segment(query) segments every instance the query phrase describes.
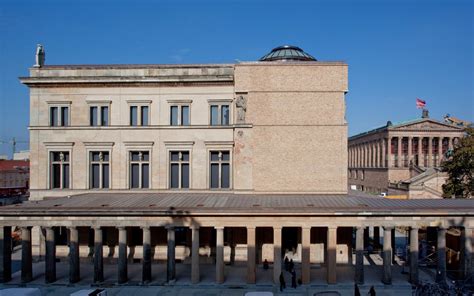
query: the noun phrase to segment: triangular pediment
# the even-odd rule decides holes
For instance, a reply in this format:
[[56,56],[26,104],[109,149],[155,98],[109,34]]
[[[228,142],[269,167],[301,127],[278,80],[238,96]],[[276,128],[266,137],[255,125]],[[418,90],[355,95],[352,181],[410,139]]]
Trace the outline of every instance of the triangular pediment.
[[462,131],[462,128],[445,123],[440,122],[432,119],[420,119],[420,120],[409,122],[399,124],[395,125],[390,128],[392,130],[433,130],[440,131],[438,130],[449,131]]

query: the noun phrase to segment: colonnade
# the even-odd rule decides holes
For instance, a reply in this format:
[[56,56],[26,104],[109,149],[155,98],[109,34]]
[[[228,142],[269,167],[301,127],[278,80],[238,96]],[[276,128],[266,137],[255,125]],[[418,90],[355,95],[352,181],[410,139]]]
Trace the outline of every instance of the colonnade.
[[[11,226],[0,227],[0,274],[2,282],[8,282],[11,278]],[[33,269],[31,237],[31,227],[22,226],[21,230],[22,246],[21,271],[21,282],[27,283],[33,280]],[[332,285],[337,283],[336,261],[337,239],[337,226],[327,226],[326,255],[327,282]],[[79,253],[79,240],[77,227],[68,227],[70,235],[69,244],[69,283],[76,283],[81,279]],[[45,283],[52,283],[56,281],[56,246],[53,227],[45,227],[46,233],[45,266]],[[383,270],[381,274],[381,281],[386,284],[392,284],[392,234],[393,226],[383,226]],[[301,259],[301,277],[303,284],[309,284],[311,280],[310,246],[311,238],[311,226],[302,226],[301,231],[302,254]],[[127,255],[127,235],[125,227],[117,227],[119,248],[117,267],[117,283],[122,284],[128,282]],[[94,274],[93,279],[96,284],[104,281],[103,245],[103,227],[94,226]],[[364,232],[365,226],[355,226],[355,233],[355,283],[364,284]],[[255,284],[257,280],[256,269],[256,227],[247,227],[247,283]],[[152,259],[150,227],[142,227],[143,234],[142,282],[146,284],[152,280]],[[224,260],[224,227],[215,227],[216,235],[215,267],[216,273],[215,283],[225,283]],[[413,226],[410,230],[410,242],[409,281],[414,284],[418,283],[419,278],[418,267],[418,246],[419,227]],[[175,226],[167,226],[167,247],[166,280],[171,283],[176,280],[175,239]],[[189,227],[192,233],[191,256],[191,279],[193,284],[200,283],[199,243],[199,226],[193,225]],[[282,235],[282,227],[273,227],[273,248],[274,252],[273,277],[275,284],[279,284],[279,276],[282,270]],[[462,257],[462,272],[467,278],[472,272],[471,268],[472,238],[473,229],[469,228],[463,230],[462,242],[463,246]],[[437,243],[438,251],[438,281],[446,280],[446,227],[438,227],[438,239]]]
[[[349,168],[369,167],[372,168],[409,167],[411,163],[423,167],[430,167],[439,166],[446,150],[452,150],[458,138],[457,137],[409,136],[389,136],[389,137],[376,139],[367,141],[350,143],[348,151]],[[425,142],[426,149],[423,148]],[[394,148],[392,151],[392,145]]]

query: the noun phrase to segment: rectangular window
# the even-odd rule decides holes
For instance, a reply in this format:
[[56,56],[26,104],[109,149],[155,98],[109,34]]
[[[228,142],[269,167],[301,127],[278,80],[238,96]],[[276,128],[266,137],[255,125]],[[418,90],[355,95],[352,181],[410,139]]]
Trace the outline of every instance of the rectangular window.
[[210,178],[209,176],[210,183],[210,189],[225,189],[230,188],[230,151],[210,151]]
[[56,107],[50,107],[50,126],[68,126],[69,124],[69,107],[60,107],[54,106]]
[[150,188],[150,182],[149,178],[150,174],[149,169],[150,171],[150,159],[148,151],[131,151],[129,156],[130,158],[130,188]]
[[170,125],[174,126],[183,125],[183,126],[190,125],[190,107],[187,105],[179,105],[177,106],[170,106]]
[[189,188],[190,180],[190,162],[189,151],[170,151],[170,188],[176,189],[183,188]]
[[95,151],[90,153],[90,188],[96,189],[109,188],[109,152]]
[[149,124],[148,117],[148,111],[149,107],[147,106],[141,106],[141,125],[144,126],[148,125]]
[[130,109],[130,125],[133,126],[137,126],[138,122],[138,110],[137,106],[131,106]]
[[70,179],[70,175],[69,162],[70,164],[69,152],[50,152],[50,188],[54,189],[58,189],[69,188],[70,184],[69,179]]
[[90,107],[90,125],[93,126],[97,126],[98,124],[98,107],[97,107],[93,106],[95,107]]
[[101,109],[101,125],[104,126],[108,126],[109,124],[109,107],[107,106],[102,106]]
[[230,112],[229,105],[215,104],[214,106],[214,104],[210,106],[210,125],[229,125],[230,123]]
[[130,125],[133,126],[146,126],[150,124],[150,113],[149,106],[147,105],[133,105],[135,106],[130,106]]
[[90,126],[108,126],[109,124],[109,107],[107,106],[91,106],[90,109]]

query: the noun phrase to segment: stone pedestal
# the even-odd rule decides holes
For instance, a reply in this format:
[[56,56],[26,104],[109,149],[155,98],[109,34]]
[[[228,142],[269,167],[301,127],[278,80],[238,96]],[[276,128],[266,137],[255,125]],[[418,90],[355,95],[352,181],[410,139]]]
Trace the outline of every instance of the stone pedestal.
[[143,234],[143,250],[142,271],[142,282],[144,283],[148,283],[151,281],[152,275],[151,270],[152,272],[151,265],[152,267],[151,244],[151,238],[150,227],[144,227],[142,228]]
[[54,229],[51,227],[47,227],[45,228],[46,232],[46,243],[45,266],[45,282],[48,283],[52,283],[56,281],[56,251],[55,240]]
[[382,281],[383,283],[388,285],[392,283],[392,274],[391,270],[392,258],[392,246],[391,237],[392,229],[394,228],[388,227],[384,227],[383,249],[383,274]]
[[250,284],[255,284],[256,282],[256,231],[255,227],[247,227],[247,283]]
[[22,250],[21,271],[21,283],[27,283],[31,281],[33,276],[32,269],[32,259],[31,236],[31,227],[21,227]]
[[103,258],[103,233],[101,228],[100,227],[96,227],[95,229],[94,227],[94,281],[95,283],[99,283],[104,281]]
[[356,256],[355,277],[355,283],[360,285],[364,284],[364,228],[362,227],[357,227],[356,230]]
[[77,283],[80,279],[80,271],[79,242],[78,231],[76,227],[70,227],[69,230],[69,283]]

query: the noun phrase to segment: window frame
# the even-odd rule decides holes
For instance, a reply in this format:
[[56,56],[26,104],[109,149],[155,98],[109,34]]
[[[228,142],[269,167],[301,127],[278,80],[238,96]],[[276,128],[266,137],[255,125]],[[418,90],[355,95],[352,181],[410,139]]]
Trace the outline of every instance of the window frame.
[[[151,151],[148,149],[131,149],[127,151],[127,159],[128,159],[127,163],[128,169],[127,168],[128,174],[128,186],[130,190],[152,189],[151,188],[151,183],[152,185],[151,179],[152,175],[151,174]],[[138,178],[139,186],[137,187],[132,187],[132,165],[134,164],[138,164],[139,168],[138,172],[139,174]],[[144,164],[148,165],[148,187],[143,187],[143,183],[142,168]],[[142,160],[132,160],[131,155],[136,152],[141,153],[148,153],[148,161]]]
[[[136,127],[137,126],[150,126],[151,124],[151,118],[152,112],[151,105],[152,101],[150,100],[127,100],[128,106],[128,126]],[[137,109],[137,123],[136,125],[132,125],[131,114],[132,107],[136,107]],[[147,116],[148,122],[144,125],[142,121],[143,121],[143,116],[142,111],[143,107],[147,107],[148,108],[148,112]]]
[[[233,165],[234,145],[234,141],[205,141],[206,151],[207,154],[206,159],[206,182],[208,190],[233,190],[233,179],[234,175],[233,171],[234,167]],[[211,177],[210,165],[211,153],[213,151],[229,151],[229,188],[211,188],[211,181],[210,177]]]
[[[209,162],[208,163],[208,170],[209,174],[208,179],[208,185],[210,190],[229,190],[231,187],[231,173],[232,169],[231,156],[231,151],[227,149],[222,149],[218,150],[214,149],[211,149],[207,152],[209,153],[208,158]],[[223,186],[222,188],[222,170],[223,164],[228,164],[229,166],[229,179],[228,181],[229,187],[224,188]],[[211,168],[213,164],[217,164],[218,166],[218,187],[212,187],[212,170]],[[217,152],[221,155],[224,151],[225,152],[229,153],[229,160],[223,160],[220,156],[218,160],[212,160],[211,156],[213,152]]]
[[[168,180],[169,178],[168,186],[170,190],[189,190],[191,187],[191,151],[186,149],[181,149],[179,150],[173,149],[168,151],[168,165],[169,175]],[[171,186],[172,182],[172,172],[171,168],[173,164],[178,164],[178,187],[174,188]],[[183,187],[182,177],[183,165],[183,164],[187,164],[189,172],[188,173],[188,187]],[[186,161],[182,160],[181,158],[176,161],[171,160],[171,154],[176,152],[180,154],[184,153],[188,153],[188,160]]]
[[[191,126],[192,110],[192,100],[168,100],[169,107],[168,114],[168,122],[169,126]],[[183,122],[182,113],[183,107],[188,107],[188,124],[184,125]],[[172,107],[177,107],[177,117],[177,124],[175,125],[172,124]]]
[[[107,190],[111,188],[111,155],[110,151],[105,150],[101,149],[95,149],[93,150],[89,150],[87,151],[88,155],[89,173],[89,177],[88,178],[89,182],[88,184],[88,188],[92,190]],[[93,176],[92,169],[94,164],[98,164],[99,166],[99,187],[94,189],[93,184]],[[109,158],[108,161],[103,160],[95,161],[93,160],[92,155],[94,153],[108,153]],[[103,168],[104,165],[108,165],[108,174],[109,178],[108,182],[109,186],[108,187],[104,187]]]
[[[233,118],[232,114],[233,109],[232,105],[232,99],[209,99],[208,102],[208,125],[210,126],[231,126],[233,123],[232,117]],[[227,124],[222,124],[222,106],[227,106],[229,109],[229,123]],[[211,106],[217,106],[218,108],[218,123],[217,125],[213,125],[212,122]]]
[[[64,127],[71,126],[71,102],[69,101],[47,101],[48,111],[48,126],[51,127]],[[52,115],[51,117],[52,112],[52,108],[57,108],[57,124],[53,126]],[[63,108],[67,108],[67,124],[64,124],[63,120],[62,111]]]
[[[49,172],[48,177],[49,189],[52,190],[56,190],[71,189],[71,174],[72,170],[71,161],[71,152],[66,149],[62,150],[60,150],[48,151],[49,168],[48,169]],[[53,174],[54,173],[53,169],[53,165],[56,165],[54,164],[59,164],[60,168],[59,176],[60,180],[60,186],[58,187],[54,187],[53,182],[54,181]],[[55,153],[67,153],[69,157],[69,161],[58,160],[60,161],[55,161],[53,157],[54,152]],[[68,187],[65,187],[64,181],[65,177],[64,168],[65,164],[69,166],[68,177]]]
[[[88,100],[90,101],[86,101],[89,107],[89,111],[88,118],[89,119],[88,123],[90,127],[97,127],[110,126],[111,124],[111,101],[107,100],[103,101],[95,100]],[[97,118],[97,125],[92,125],[92,122],[91,111],[93,107],[97,107],[97,113],[98,111]],[[102,108],[105,108],[103,107],[108,107],[107,113],[108,121],[106,125],[102,124],[103,119],[102,116]]]

